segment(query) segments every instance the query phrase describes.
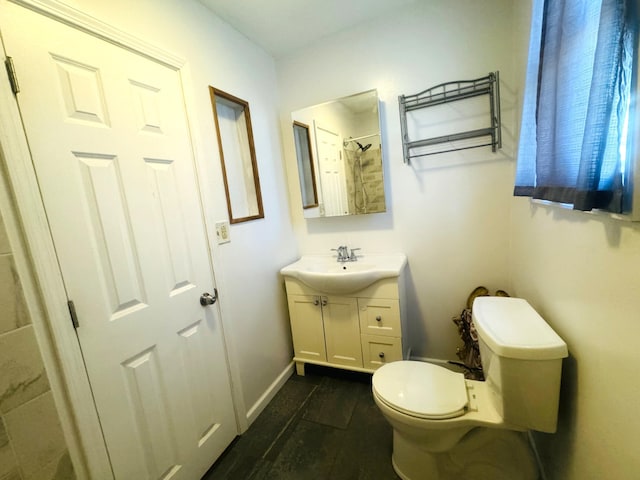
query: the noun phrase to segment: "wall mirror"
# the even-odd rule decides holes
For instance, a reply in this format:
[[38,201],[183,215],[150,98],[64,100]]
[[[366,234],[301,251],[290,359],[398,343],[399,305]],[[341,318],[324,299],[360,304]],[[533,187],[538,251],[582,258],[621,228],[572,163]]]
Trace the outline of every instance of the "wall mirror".
[[214,115],[230,224],[239,223],[264,217],[252,129],[248,102],[210,86],[209,87]]
[[[383,175],[383,164],[379,114],[379,102],[376,89],[364,92],[295,111],[292,115],[299,178],[305,218],[377,213],[386,211]],[[309,148],[305,151],[304,126]],[[316,196],[315,206],[312,200],[312,191]]]

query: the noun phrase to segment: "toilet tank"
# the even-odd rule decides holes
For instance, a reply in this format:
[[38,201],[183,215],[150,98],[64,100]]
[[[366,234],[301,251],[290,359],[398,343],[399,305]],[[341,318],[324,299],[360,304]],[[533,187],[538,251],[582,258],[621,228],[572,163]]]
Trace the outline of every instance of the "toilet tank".
[[562,360],[568,354],[566,344],[525,299],[506,297],[476,297],[472,310],[473,319],[478,335],[481,359],[486,381],[494,406],[506,422],[530,429],[551,433],[556,431]]

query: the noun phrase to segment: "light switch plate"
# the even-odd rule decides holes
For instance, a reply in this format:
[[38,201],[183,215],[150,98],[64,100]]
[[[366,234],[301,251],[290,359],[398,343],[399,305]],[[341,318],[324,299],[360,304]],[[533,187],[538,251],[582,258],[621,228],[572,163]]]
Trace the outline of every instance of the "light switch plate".
[[229,223],[228,221],[220,221],[215,223],[217,244],[222,244],[230,242],[230,238]]

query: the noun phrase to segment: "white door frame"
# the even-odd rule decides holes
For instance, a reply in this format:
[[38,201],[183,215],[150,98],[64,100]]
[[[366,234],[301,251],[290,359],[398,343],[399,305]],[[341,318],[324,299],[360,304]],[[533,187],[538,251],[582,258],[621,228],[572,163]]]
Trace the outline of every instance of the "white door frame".
[[[18,107],[7,76],[0,72],[0,155],[15,201],[17,219],[10,213],[6,228],[17,252],[16,261],[27,299],[40,299],[35,302],[29,300],[29,311],[41,345],[43,357],[69,449],[78,478],[112,478],[112,473],[78,340],[70,320],[66,293],[61,272],[57,263],[55,251]],[[5,0],[0,7],[0,13],[8,1],[22,6],[163,64],[179,73],[187,111],[187,122],[194,117],[190,93],[186,87],[189,69],[184,60],[136,38],[95,18],[56,0]],[[234,346],[228,333],[218,301],[217,306],[221,322],[232,387],[232,395],[239,432],[248,428],[245,405],[240,385],[239,367],[233,356]],[[201,187],[199,162],[193,128],[189,127],[199,191]],[[212,242],[212,226],[203,219],[208,236],[209,251],[213,253]],[[20,227],[24,232],[24,247],[20,246]],[[4,49],[0,49],[0,56],[4,62]]]

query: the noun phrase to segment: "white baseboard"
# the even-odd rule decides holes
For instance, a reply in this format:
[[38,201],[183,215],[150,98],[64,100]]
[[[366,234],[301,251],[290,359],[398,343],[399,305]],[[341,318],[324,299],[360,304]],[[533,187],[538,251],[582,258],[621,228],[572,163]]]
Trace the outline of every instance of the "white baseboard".
[[[282,387],[284,384],[294,372],[294,363],[292,360],[269,386],[266,390],[247,412],[246,416],[247,420],[247,428],[251,425]],[[244,433],[245,430],[239,433]]]

